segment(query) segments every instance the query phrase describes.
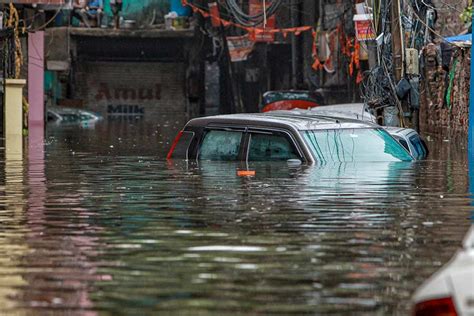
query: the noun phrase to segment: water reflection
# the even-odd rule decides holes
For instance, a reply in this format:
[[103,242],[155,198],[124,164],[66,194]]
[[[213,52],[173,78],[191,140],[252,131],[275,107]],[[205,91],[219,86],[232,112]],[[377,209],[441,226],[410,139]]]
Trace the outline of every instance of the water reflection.
[[[350,164],[292,168],[285,164],[254,164],[247,167],[256,171],[255,177],[239,177],[236,170],[247,166],[224,163],[204,163],[168,162],[158,159],[161,136],[148,140],[148,150],[135,154],[135,149],[121,153],[102,145],[121,143],[110,132],[99,141],[90,140],[101,137],[86,130],[70,136],[67,131],[55,132],[47,137],[45,155],[30,156],[29,162],[5,163],[4,183],[5,194],[0,203],[0,220],[5,228],[0,236],[2,280],[0,300],[3,309],[13,312],[47,312],[108,313],[114,314],[162,312],[182,314],[292,314],[353,313],[407,314],[411,293],[429,275],[443,264],[459,245],[469,225],[471,199],[468,192],[467,167],[463,161],[433,161],[405,163]],[[130,145],[135,140],[134,136],[122,141]]]

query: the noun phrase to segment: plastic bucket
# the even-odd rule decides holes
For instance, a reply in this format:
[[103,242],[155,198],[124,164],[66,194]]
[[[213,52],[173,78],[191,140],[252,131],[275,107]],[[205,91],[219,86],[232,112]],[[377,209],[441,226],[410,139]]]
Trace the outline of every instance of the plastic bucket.
[[190,16],[191,14],[191,8],[188,6],[183,6],[181,0],[170,0],[170,12],[176,12],[178,16]]

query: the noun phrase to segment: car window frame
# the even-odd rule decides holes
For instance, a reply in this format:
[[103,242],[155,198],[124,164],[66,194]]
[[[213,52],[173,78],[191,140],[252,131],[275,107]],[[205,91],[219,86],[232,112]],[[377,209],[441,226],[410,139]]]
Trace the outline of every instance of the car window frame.
[[[426,158],[428,153],[427,154],[427,149],[423,143],[422,139],[421,138],[418,134],[414,133],[413,132],[411,136],[408,136],[408,140],[411,145],[412,145],[415,152],[416,152],[417,156],[416,158],[419,159]],[[416,143],[415,145],[415,141],[417,141],[422,152],[423,153],[419,153],[418,147]]]
[[244,147],[246,138],[246,132],[247,128],[240,126],[223,126],[213,125],[209,125],[202,128],[202,130],[196,150],[195,159],[198,162],[203,142],[206,135],[209,131],[223,131],[242,132],[242,136],[240,144],[239,152],[237,156],[237,160],[234,162],[239,162],[243,161],[243,155],[245,151]]
[[306,162],[307,160],[304,155],[302,150],[298,142],[292,134],[288,131],[284,129],[275,128],[255,127],[248,127],[246,132],[245,153],[245,158],[244,162],[248,163],[253,161],[249,161],[250,146],[251,136],[252,133],[267,134],[273,135],[274,133],[284,134],[290,142],[295,148],[301,162]]

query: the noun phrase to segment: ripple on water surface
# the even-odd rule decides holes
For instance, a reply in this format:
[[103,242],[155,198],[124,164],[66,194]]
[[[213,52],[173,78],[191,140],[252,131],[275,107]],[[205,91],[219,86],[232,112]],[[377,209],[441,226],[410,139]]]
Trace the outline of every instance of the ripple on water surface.
[[24,161],[6,159],[3,175],[4,194],[0,199],[0,305],[3,311],[18,314],[34,312],[136,314],[155,312],[183,314],[315,314],[352,312],[362,314],[407,314],[410,308],[410,296],[422,281],[450,258],[468,229],[471,199],[468,193],[467,166],[461,162],[430,161],[411,163],[346,164],[292,169],[283,164],[262,164],[249,166],[258,172],[251,178],[236,177],[238,165],[223,163],[188,164],[162,161],[154,155],[119,155],[115,152],[98,154],[86,146],[55,140],[46,147],[46,158],[34,157]]

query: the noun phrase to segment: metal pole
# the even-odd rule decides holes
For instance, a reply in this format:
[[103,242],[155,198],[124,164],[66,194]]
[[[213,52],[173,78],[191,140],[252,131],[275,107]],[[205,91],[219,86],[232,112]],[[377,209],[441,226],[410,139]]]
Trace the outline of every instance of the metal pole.
[[[297,79],[297,39],[295,34],[293,32],[291,40],[292,66],[292,86],[295,90],[296,89],[298,84]],[[298,14],[297,9],[297,4],[296,0],[292,0],[291,3],[291,21],[292,27],[297,27],[297,17],[296,15]]]
[[392,48],[393,68],[395,80],[398,82],[401,78],[402,74],[403,63],[402,56],[403,52],[402,51],[401,32],[400,25],[400,9],[398,0],[392,1],[391,13],[391,17],[392,21],[391,22],[392,44]]
[[[471,50],[470,81],[470,91],[469,112],[469,116],[468,137],[468,149],[469,161],[474,160],[474,50],[471,45]],[[471,33],[471,40],[474,44],[473,35]],[[474,14],[473,16],[473,24],[474,22]]]

